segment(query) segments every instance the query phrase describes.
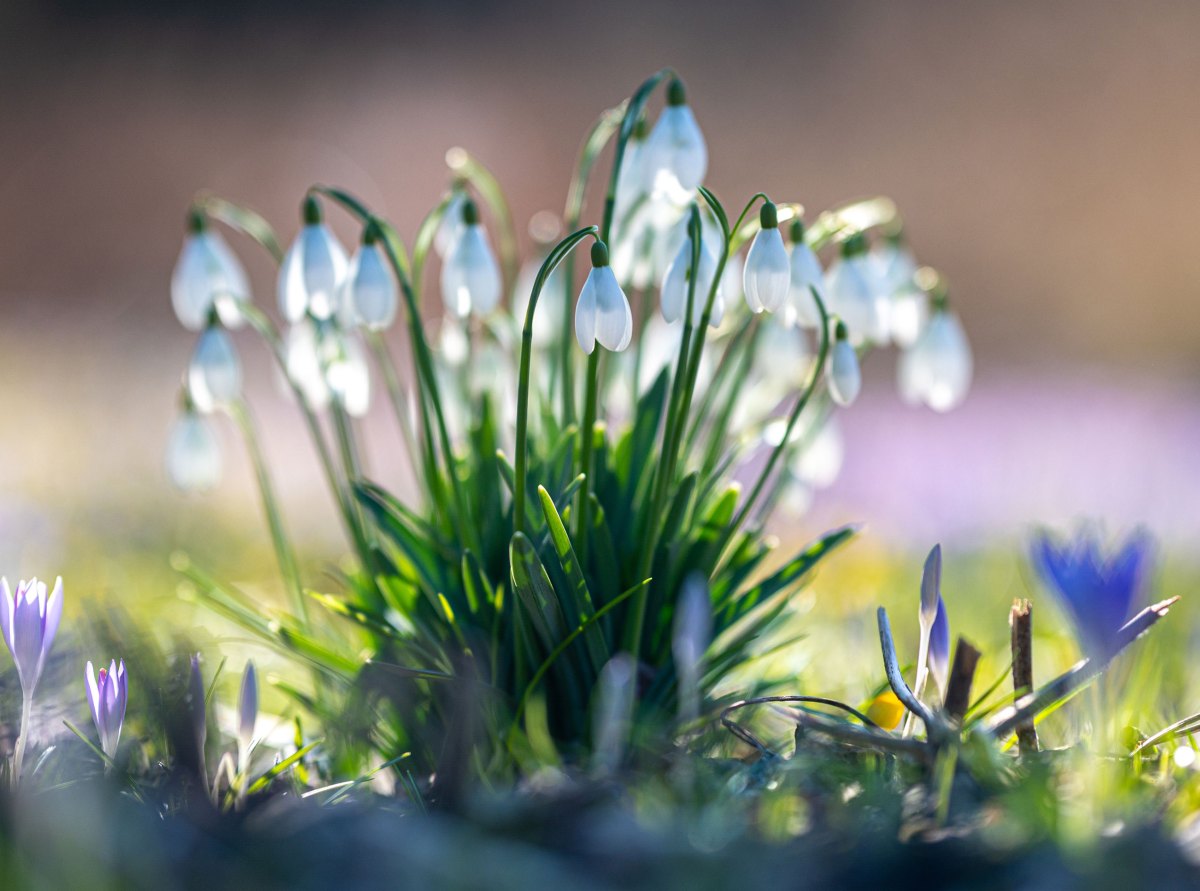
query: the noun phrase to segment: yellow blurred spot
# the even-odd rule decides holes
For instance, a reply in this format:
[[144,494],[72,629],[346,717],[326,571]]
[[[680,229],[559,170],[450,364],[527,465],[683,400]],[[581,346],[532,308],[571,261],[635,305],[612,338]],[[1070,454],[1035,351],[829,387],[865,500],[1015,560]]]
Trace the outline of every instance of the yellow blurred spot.
[[899,725],[904,713],[904,707],[891,689],[887,689],[874,698],[866,710],[866,715],[880,727],[886,730],[893,730]]

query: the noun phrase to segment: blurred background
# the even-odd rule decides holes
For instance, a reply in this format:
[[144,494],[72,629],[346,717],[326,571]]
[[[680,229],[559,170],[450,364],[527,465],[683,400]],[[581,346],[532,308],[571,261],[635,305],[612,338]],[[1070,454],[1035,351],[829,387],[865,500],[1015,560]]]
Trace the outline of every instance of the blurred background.
[[[846,454],[841,478],[789,534],[808,535],[833,522],[866,521],[870,548],[922,551],[938,539],[962,553],[988,545],[1011,549],[1006,564],[1015,574],[1028,525],[1098,517],[1115,531],[1143,522],[1177,551],[1200,536],[1200,317],[1195,308],[1200,268],[1194,233],[1200,186],[1200,116],[1192,113],[1200,86],[1200,6],[1192,2],[1004,2],[676,3],[624,0],[592,5],[474,0],[366,2],[7,0],[0,8],[0,483],[0,573],[52,575],[71,565],[84,592],[175,588],[166,555],[180,546],[207,562],[249,574],[267,544],[249,469],[231,429],[225,429],[227,477],[215,495],[187,500],[168,489],[160,457],[193,339],[172,316],[167,289],[190,199],[205,189],[258,209],[290,240],[303,190],[313,182],[340,183],[386,213],[408,238],[446,186],[445,149],[462,144],[489,165],[506,188],[520,229],[536,210],[560,210],[580,139],[597,113],[630,93],[646,74],[668,63],[682,72],[710,149],[709,184],[731,204],[760,189],[818,210],[846,199],[884,193],[900,204],[915,251],[945,272],[976,353],[976,387],[964,408],[945,416],[902,406],[894,391],[894,354],[872,356],[862,401],[842,417]],[[316,559],[335,551],[337,532],[296,413],[274,386],[265,355],[248,335],[239,335],[256,412],[269,431],[265,445],[280,474],[289,521]],[[386,479],[397,463],[387,407],[377,399],[371,457]],[[238,242],[261,303],[274,307],[272,271],[264,255]]]

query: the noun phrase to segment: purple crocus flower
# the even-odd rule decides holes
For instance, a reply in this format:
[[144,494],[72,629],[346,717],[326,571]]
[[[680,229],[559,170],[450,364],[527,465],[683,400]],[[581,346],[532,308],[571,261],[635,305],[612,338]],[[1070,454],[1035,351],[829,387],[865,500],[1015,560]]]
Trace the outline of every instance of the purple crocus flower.
[[929,670],[938,689],[940,698],[944,700],[949,678],[950,648],[950,628],[945,604],[939,592],[937,599],[937,611],[930,635],[928,659]]
[[1036,533],[1032,545],[1032,563],[1043,583],[1057,595],[1075,627],[1079,641],[1089,657],[1103,663],[1115,655],[1117,632],[1130,618],[1136,604],[1140,601],[1149,571],[1154,546],[1150,537],[1143,529],[1133,532],[1113,554],[1105,556],[1096,528],[1083,528],[1071,540],[1063,540],[1042,529]]
[[92,713],[100,738],[101,748],[110,759],[115,756],[125,714],[127,698],[127,681],[123,660],[119,663],[112,661],[108,670],[102,667],[97,675],[91,662],[87,662],[86,675],[88,695]]
[[0,579],[0,628],[14,660],[25,699],[32,700],[34,690],[42,672],[61,617],[62,603],[62,579],[58,578],[52,592],[47,597],[46,585],[35,578],[18,584],[15,596],[11,591],[6,579]]
[[247,757],[253,741],[258,709],[258,689],[255,668],[252,661],[247,661],[243,676],[239,699],[238,712],[238,733],[239,751]]

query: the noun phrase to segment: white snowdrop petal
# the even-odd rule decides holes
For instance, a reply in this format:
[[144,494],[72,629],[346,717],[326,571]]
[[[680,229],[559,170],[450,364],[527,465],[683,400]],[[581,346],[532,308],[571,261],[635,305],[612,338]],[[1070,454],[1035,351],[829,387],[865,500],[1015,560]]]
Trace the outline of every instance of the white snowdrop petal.
[[831,396],[836,403],[842,406],[849,406],[855,401],[861,388],[861,372],[854,348],[848,340],[838,340],[832,348],[829,372],[829,387]]
[[304,316],[307,306],[307,294],[303,282],[302,244],[299,238],[290,245],[281,264],[277,280],[276,294],[280,313],[289,324],[299,322]]
[[748,304],[754,312],[775,311],[782,307],[789,294],[791,278],[790,260],[779,229],[773,227],[758,231],[752,243],[746,259],[743,276],[745,296]]
[[325,408],[330,402],[330,392],[321,367],[321,359],[319,353],[319,335],[315,325],[311,320],[304,319],[292,326],[288,331],[285,342],[285,362],[288,374],[292,381],[301,391],[310,405],[317,410]]
[[826,279],[826,293],[828,297],[828,310],[842,319],[847,327],[851,341],[856,344],[873,339],[879,328],[875,291],[870,277],[865,255],[858,255],[841,258],[831,266]]
[[461,319],[472,312],[482,315],[488,314],[498,305],[502,288],[499,268],[488,244],[485,233],[479,224],[465,225],[442,268],[441,280],[443,299],[449,312]]
[[165,467],[171,483],[183,492],[202,492],[212,490],[220,481],[222,468],[222,458],[216,433],[207,419],[193,412],[184,412],[173,424],[168,436],[165,458]]
[[898,291],[893,295],[890,314],[890,331],[893,342],[898,346],[905,349],[914,345],[922,335],[929,318],[929,297],[917,287],[910,285]]
[[790,277],[789,304],[796,323],[806,328],[813,329],[820,327],[820,314],[813,296],[813,290],[825,300],[824,285],[824,275],[817,257],[810,247],[804,243],[793,244],[790,257]]
[[347,260],[344,248],[324,223],[306,225],[302,230],[299,237],[301,248],[299,256],[301,264],[303,288],[305,293],[307,310],[317,319],[330,319],[338,310],[338,299],[347,269]]
[[973,374],[973,361],[968,341],[956,315],[943,310],[935,313],[921,339],[913,349],[913,361],[918,364],[918,373],[921,386],[921,399],[930,407],[937,411],[949,411],[961,403],[969,390]]
[[249,302],[252,298],[247,276],[241,262],[218,232],[209,231],[202,234],[209,240],[210,248],[217,264],[217,274],[212,283],[212,298],[223,325],[228,328],[235,329],[242,326],[245,320],[240,308],[242,302]]
[[632,316],[629,304],[614,275],[610,266],[601,266],[593,269],[588,277],[594,281],[595,301],[595,340],[608,349],[615,352],[623,351],[628,345],[632,336]]
[[342,334],[328,337],[330,347],[324,371],[329,390],[338,400],[347,413],[353,417],[364,417],[369,410],[371,392],[369,367],[365,353],[357,337]]
[[193,234],[186,238],[173,271],[171,282],[171,296],[173,308],[180,323],[189,330],[196,331],[203,329],[207,322],[209,309],[213,303],[209,285],[211,270],[215,261],[201,234]]
[[708,162],[706,144],[690,108],[686,105],[669,105],[663,110],[647,141],[647,190],[653,193],[691,193],[703,182]]
[[[692,244],[690,238],[685,238],[667,270],[662,283],[660,295],[660,304],[663,317],[669,322],[675,322],[682,318],[686,311],[692,259]],[[709,249],[702,241],[700,250],[693,301],[692,324],[698,325],[703,315],[704,307],[716,273],[716,263]],[[719,290],[714,302],[720,297]]]
[[575,329],[577,340],[581,348],[589,355],[593,352],[596,343],[597,313],[597,301],[595,277],[596,270],[594,267],[586,279],[581,290],[577,303],[575,315]]
[[380,248],[375,243],[361,246],[351,263],[347,281],[347,292],[343,301],[345,311],[353,323],[361,324],[370,330],[382,330],[388,328],[395,319],[398,303],[397,286]]
[[203,332],[198,340],[188,368],[188,388],[197,409],[206,413],[231,404],[240,396],[242,385],[242,372],[240,360],[228,334],[220,327],[210,327]]

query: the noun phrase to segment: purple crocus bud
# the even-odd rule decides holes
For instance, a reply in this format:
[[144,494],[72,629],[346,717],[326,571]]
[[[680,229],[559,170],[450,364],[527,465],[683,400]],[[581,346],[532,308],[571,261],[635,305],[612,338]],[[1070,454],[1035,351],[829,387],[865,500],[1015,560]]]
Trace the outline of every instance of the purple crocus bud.
[[1104,664],[1115,654],[1118,631],[1130,617],[1143,592],[1149,572],[1154,543],[1144,530],[1134,531],[1111,556],[1102,554],[1098,532],[1093,528],[1083,528],[1070,540],[1062,540],[1043,530],[1036,533],[1031,551],[1033,565],[1044,585],[1056,595],[1072,621],[1079,640],[1088,657]]
[[0,628],[15,662],[24,697],[31,700],[37,683],[43,670],[47,654],[53,641],[60,620],[62,607],[62,579],[58,579],[51,594],[47,597],[45,584],[35,579],[19,582],[15,595],[11,592],[6,579],[0,579]]
[[194,732],[199,753],[203,756],[206,738],[206,723],[205,688],[200,668],[199,655],[193,654],[190,661],[189,696],[189,706],[193,722]]
[[238,717],[239,715],[238,733],[239,747],[243,753],[247,753],[253,740],[258,708],[258,690],[255,669],[252,661],[248,661],[244,671],[239,700]]
[[96,727],[100,737],[101,748],[110,759],[115,756],[125,714],[127,698],[127,681],[123,659],[119,664],[112,660],[108,669],[102,667],[97,674],[91,661],[87,662],[86,677],[89,702]]
[[950,650],[950,627],[944,602],[939,593],[937,598],[936,615],[930,634],[928,659],[929,670],[939,691],[939,699],[944,701],[949,678]]

